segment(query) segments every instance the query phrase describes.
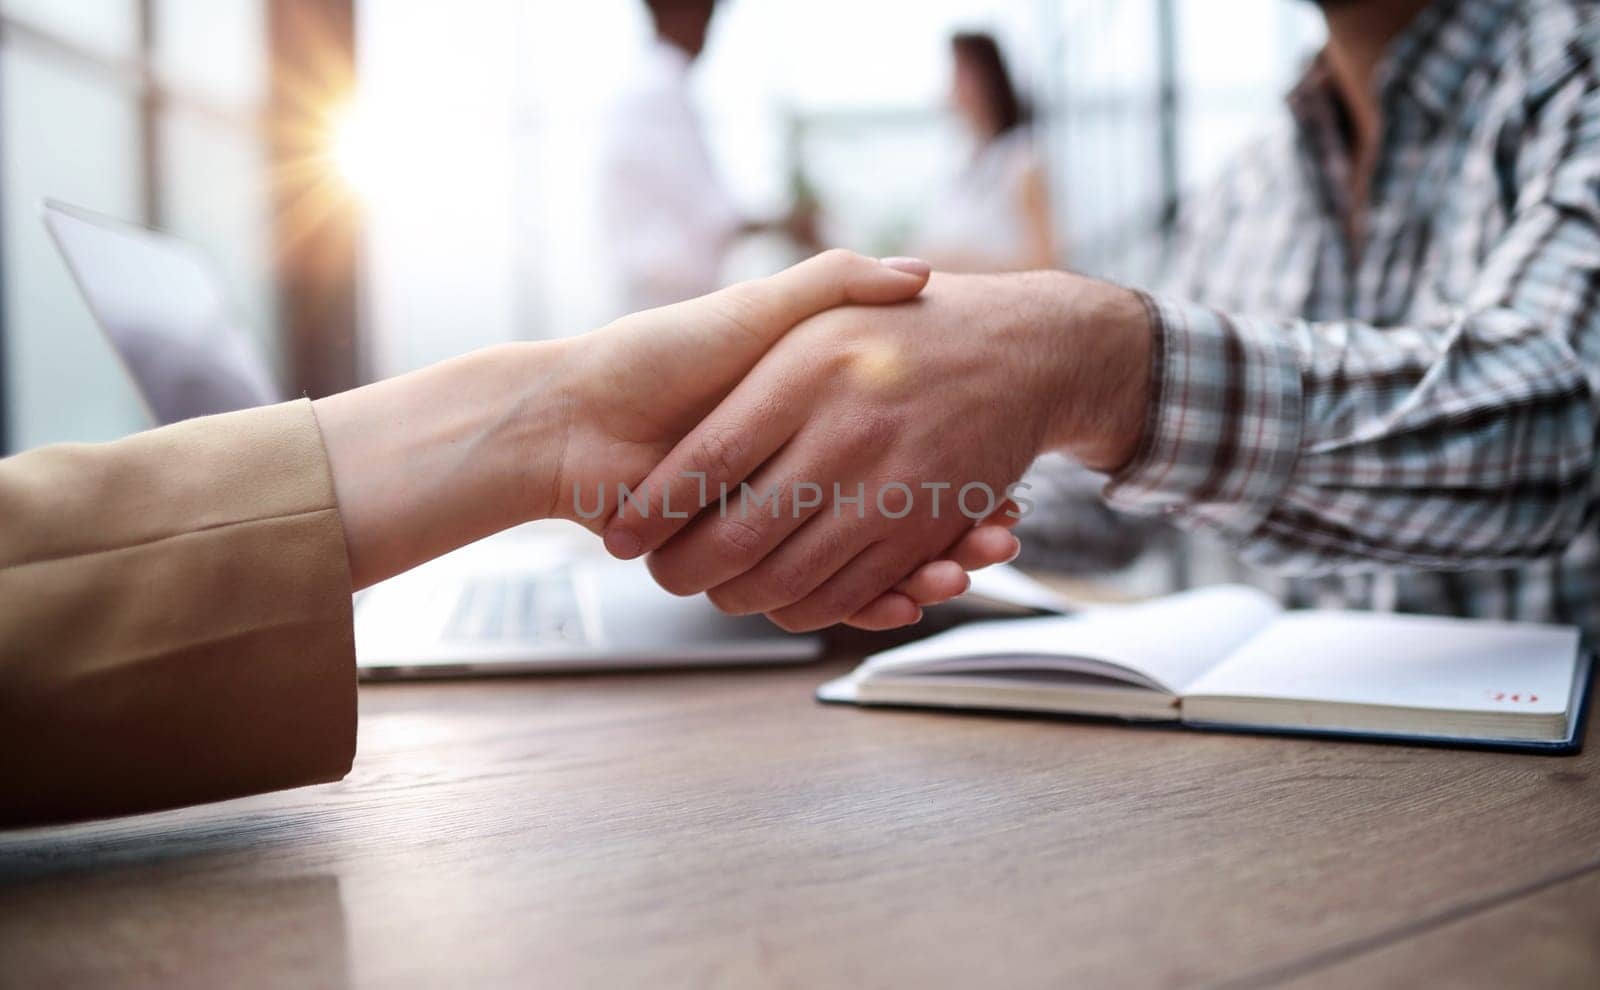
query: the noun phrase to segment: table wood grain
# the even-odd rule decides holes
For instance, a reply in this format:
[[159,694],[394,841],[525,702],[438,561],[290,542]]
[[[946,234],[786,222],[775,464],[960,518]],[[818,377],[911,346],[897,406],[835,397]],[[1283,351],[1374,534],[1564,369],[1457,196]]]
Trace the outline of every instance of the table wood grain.
[[1534,884],[1528,892],[1505,897],[1437,924],[1427,924],[1398,938],[1388,938],[1333,965],[1315,969],[1288,984],[1302,990],[1325,987],[1412,988],[1422,985],[1451,986],[1475,985],[1525,988],[1562,988],[1595,986],[1600,968],[1600,869],[1591,866],[1562,881]]
[[[1586,876],[1600,865],[1600,804],[1595,749],[1567,758],[1199,733],[1072,721],[859,710],[815,705],[811,690],[849,663],[805,667],[378,685],[362,688],[359,757],[345,782],[187,810],[63,828],[0,833],[0,986],[148,985],[313,986],[494,985],[764,987],[854,986],[1269,985],[1280,981],[1422,975],[1461,944],[1486,954],[1568,954],[1561,970],[1596,977],[1594,930],[1600,887]],[[1486,982],[1497,972],[1461,962],[1452,973]],[[1574,919],[1557,932],[1548,916]]]

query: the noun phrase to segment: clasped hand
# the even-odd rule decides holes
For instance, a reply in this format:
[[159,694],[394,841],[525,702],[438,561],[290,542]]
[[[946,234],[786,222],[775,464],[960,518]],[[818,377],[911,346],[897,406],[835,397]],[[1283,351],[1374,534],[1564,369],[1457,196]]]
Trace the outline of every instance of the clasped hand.
[[[624,559],[648,553],[651,571],[662,586],[677,594],[707,593],[717,607],[734,614],[764,613],[787,630],[809,630],[840,622],[882,629],[917,621],[921,608],[965,591],[968,570],[1012,558],[1018,547],[1007,529],[1029,504],[1017,483],[1043,443],[1032,387],[1017,378],[1034,362],[1023,341],[1005,340],[1012,315],[985,303],[984,280],[936,276],[923,294],[927,267],[831,252],[772,277],[682,304],[630,317],[605,332],[648,350],[651,372],[646,382],[588,371],[573,379],[599,383],[611,400],[585,402],[588,438],[568,447],[594,462],[566,465],[562,512],[604,532],[609,550]],[[961,334],[928,331],[929,308],[972,321]],[[643,357],[635,351],[617,367],[634,375]],[[617,467],[649,463],[637,479]],[[611,348],[587,349],[590,360]]]

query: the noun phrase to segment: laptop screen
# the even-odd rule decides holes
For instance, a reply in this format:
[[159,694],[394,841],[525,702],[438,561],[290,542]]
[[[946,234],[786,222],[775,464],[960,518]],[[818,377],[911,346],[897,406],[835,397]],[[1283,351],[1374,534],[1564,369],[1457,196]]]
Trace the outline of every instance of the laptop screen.
[[194,417],[274,403],[284,398],[253,338],[231,318],[220,280],[198,248],[177,238],[51,201],[44,210],[45,221],[89,307],[133,379],[156,423],[162,425]]

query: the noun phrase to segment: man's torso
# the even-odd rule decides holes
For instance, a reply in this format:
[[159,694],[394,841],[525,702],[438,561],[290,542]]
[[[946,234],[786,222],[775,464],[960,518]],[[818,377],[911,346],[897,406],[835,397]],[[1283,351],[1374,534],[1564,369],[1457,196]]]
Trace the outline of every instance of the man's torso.
[[[1496,241],[1505,233],[1526,183],[1516,166],[1539,81],[1557,60],[1588,56],[1568,50],[1571,25],[1590,15],[1585,4],[1568,0],[1524,4],[1499,0],[1440,0],[1394,45],[1381,94],[1385,125],[1358,241],[1346,235],[1347,166],[1338,123],[1316,66],[1289,100],[1292,111],[1280,129],[1241,158],[1215,190],[1195,204],[1161,286],[1163,292],[1241,315],[1302,319],[1325,325],[1345,320],[1396,328],[1441,325],[1472,297]],[[1516,619],[1569,621],[1600,630],[1600,544],[1591,525],[1562,555],[1512,569],[1341,575],[1291,580],[1287,591],[1294,604],[1402,610]],[[1575,341],[1594,381],[1600,381],[1600,320]],[[1598,287],[1553,285],[1551,292],[1594,292]]]

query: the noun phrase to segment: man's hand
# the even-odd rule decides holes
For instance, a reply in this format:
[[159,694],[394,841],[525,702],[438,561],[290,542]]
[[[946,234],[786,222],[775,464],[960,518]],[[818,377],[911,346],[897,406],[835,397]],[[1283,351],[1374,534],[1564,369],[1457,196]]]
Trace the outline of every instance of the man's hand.
[[[743,283],[704,297],[626,317],[602,330],[568,342],[556,380],[562,382],[567,438],[557,464],[554,500],[545,514],[576,520],[599,533],[616,510],[619,484],[634,490],[681,439],[701,422],[789,330],[816,314],[848,304],[882,305],[911,299],[927,284],[927,265],[907,259],[874,260],[843,251],[830,251],[768,278]],[[884,629],[917,621],[922,606],[953,598],[967,588],[966,571],[1011,558],[1017,550],[1016,539],[999,524],[951,536],[926,568],[905,570],[851,610],[852,624]],[[694,508],[691,499],[681,498],[674,507]]]
[[974,516],[1008,514],[1005,495],[1038,453],[1064,448],[1095,468],[1112,469],[1130,457],[1142,426],[1151,333],[1142,303],[1131,293],[1073,275],[1037,273],[1011,276],[937,276],[919,299],[897,306],[840,308],[816,316],[778,341],[743,382],[648,476],[652,494],[667,490],[673,506],[695,507],[703,490],[711,506],[690,520],[622,511],[606,527],[607,545],[620,557],[651,551],[651,570],[666,589],[682,594],[707,591],[718,606],[733,613],[765,612],[787,630],[815,629],[858,613],[883,592],[974,533]]

